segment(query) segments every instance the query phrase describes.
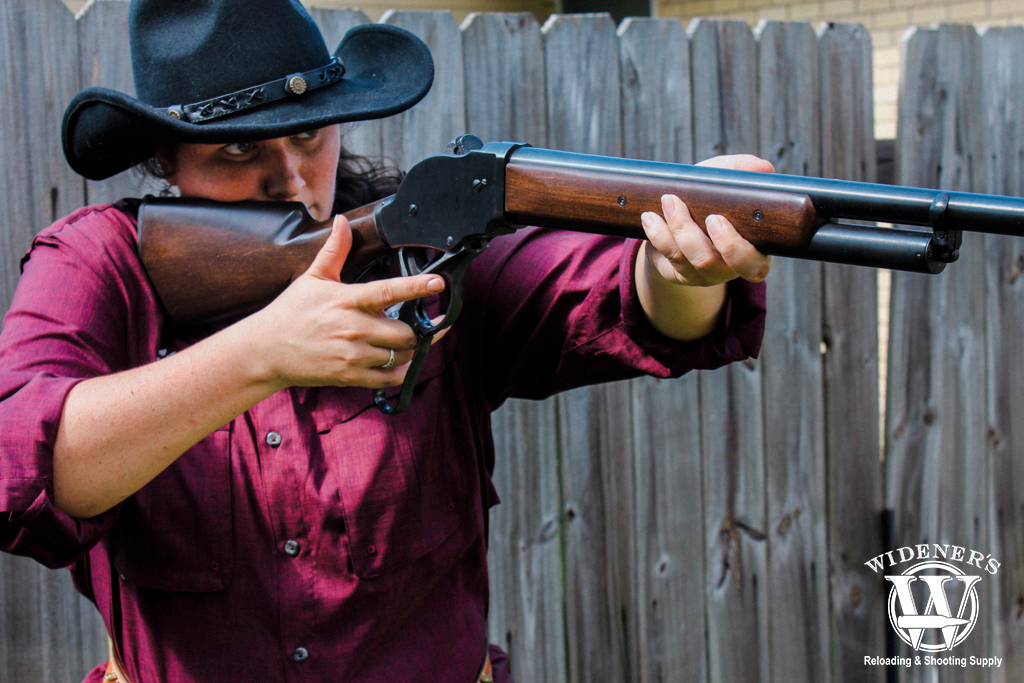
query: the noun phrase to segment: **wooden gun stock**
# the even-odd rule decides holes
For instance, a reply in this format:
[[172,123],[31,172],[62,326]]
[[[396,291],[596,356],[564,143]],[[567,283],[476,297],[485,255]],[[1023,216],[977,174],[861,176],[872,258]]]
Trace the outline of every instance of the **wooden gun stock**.
[[776,246],[798,249],[807,245],[816,231],[825,223],[807,195],[769,191],[753,192],[730,186],[629,176],[587,169],[568,174],[564,170],[526,162],[517,162],[513,159],[506,167],[506,214],[509,222],[644,239],[640,218],[642,213],[649,211],[661,213],[661,196],[674,193],[683,200],[696,223],[704,230],[708,214],[725,214],[738,232],[757,246],[769,249]]
[[[255,311],[272,300],[308,268],[331,232],[333,220],[316,222],[301,203],[289,202],[243,202],[230,204],[210,201],[147,198],[139,209],[139,254],[168,318],[184,326]],[[353,233],[353,244],[341,276],[342,282],[355,282],[368,266],[392,250],[381,239],[374,214],[383,202],[377,202],[346,213]]]

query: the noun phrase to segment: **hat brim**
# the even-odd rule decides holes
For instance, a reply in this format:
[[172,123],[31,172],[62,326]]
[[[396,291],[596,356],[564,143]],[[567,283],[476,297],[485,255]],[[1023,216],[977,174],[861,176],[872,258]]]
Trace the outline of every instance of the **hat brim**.
[[346,70],[341,82],[310,91],[299,97],[288,98],[203,123],[190,123],[170,117],[164,109],[154,107],[117,91],[95,87],[81,91],[69,104],[63,120],[62,142],[66,158],[76,172],[91,180],[102,180],[151,158],[160,146],[178,143],[221,143],[249,141],[287,136],[337,123],[386,117],[402,112],[420,101],[430,89],[434,72],[432,58],[425,44],[409,32],[389,25],[371,24],[354,27],[347,33],[335,53],[343,61]]

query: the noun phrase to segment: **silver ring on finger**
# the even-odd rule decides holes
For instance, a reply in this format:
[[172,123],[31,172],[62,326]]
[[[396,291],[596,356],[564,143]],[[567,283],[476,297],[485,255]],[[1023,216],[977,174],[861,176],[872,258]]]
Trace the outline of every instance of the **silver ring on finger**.
[[388,361],[384,364],[380,366],[379,365],[380,369],[389,369],[393,367],[395,363],[395,351],[392,347],[390,350],[390,356]]

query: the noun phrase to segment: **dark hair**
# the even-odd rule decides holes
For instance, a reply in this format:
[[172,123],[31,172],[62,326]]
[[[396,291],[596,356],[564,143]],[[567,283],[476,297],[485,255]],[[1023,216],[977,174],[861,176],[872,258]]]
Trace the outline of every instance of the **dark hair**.
[[[335,188],[335,194],[332,213],[343,213],[380,199],[395,192],[404,175],[397,167],[374,161],[367,157],[353,153],[342,147],[340,153]],[[135,167],[136,171],[146,177],[165,180],[167,175],[157,158],[153,156]],[[172,194],[169,185],[161,191],[160,196],[168,196]]]
[[343,147],[340,154],[333,208],[333,213],[343,213],[372,202],[394,193],[401,182],[404,175],[397,167],[375,162],[368,158],[348,151]]
[[[155,155],[134,166],[132,170],[144,179],[166,180],[166,174],[163,167]],[[166,197],[173,196],[170,184],[166,184],[159,193],[159,197]]]

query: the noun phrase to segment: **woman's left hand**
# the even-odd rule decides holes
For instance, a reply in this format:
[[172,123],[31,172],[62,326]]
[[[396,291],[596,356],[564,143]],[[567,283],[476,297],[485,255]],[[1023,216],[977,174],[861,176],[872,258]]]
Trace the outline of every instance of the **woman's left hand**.
[[[645,255],[656,272],[668,281],[684,285],[703,287],[718,285],[739,277],[752,282],[760,282],[766,278],[771,268],[771,257],[760,253],[750,242],[741,236],[724,216],[712,214],[706,218],[706,233],[692,218],[685,204],[675,195],[665,195],[662,199],[663,217],[653,212],[643,213],[642,222],[652,249],[645,247]],[[716,156],[697,165],[738,170],[772,173],[774,169],[768,161],[749,155]]]
[[[705,220],[707,232],[694,221],[685,204],[673,194],[662,197],[664,217],[654,212],[646,212],[640,217],[648,239],[638,255],[635,276],[640,304],[653,326],[667,336],[679,340],[691,340],[710,334],[717,325],[726,300],[726,283],[738,277],[754,283],[766,279],[771,267],[771,258],[761,253],[721,215],[710,214]],[[774,172],[770,162],[749,155],[717,156],[698,165],[757,172]]]

